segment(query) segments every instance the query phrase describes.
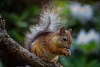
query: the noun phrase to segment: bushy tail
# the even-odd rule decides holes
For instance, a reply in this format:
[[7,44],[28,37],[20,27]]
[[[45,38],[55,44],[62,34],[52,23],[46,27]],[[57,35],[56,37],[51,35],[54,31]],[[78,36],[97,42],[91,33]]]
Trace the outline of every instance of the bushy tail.
[[48,7],[44,8],[43,7],[42,11],[40,15],[40,20],[38,24],[36,25],[34,25],[30,27],[30,31],[26,33],[25,41],[26,49],[28,49],[30,52],[31,47],[31,43],[33,43],[36,37],[37,37],[43,33],[48,32],[52,32],[57,31],[57,29],[59,26],[60,18],[57,16],[60,14],[55,13],[55,9]]

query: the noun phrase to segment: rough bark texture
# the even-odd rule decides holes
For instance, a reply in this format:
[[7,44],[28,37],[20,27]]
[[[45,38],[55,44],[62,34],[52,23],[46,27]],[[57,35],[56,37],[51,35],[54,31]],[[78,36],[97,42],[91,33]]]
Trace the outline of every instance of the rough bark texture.
[[11,38],[10,37],[7,33],[5,29],[5,20],[2,20],[1,15],[0,18],[0,50],[7,50],[15,56],[20,60],[21,60],[25,63],[33,67],[33,66],[36,67],[59,67],[59,64],[58,64],[47,62],[41,59],[30,52],[26,50],[26,49],[21,46],[15,41]]

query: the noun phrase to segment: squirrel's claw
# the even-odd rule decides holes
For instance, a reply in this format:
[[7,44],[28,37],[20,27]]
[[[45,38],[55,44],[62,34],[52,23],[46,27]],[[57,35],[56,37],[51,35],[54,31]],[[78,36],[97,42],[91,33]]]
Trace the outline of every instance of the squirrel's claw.
[[71,54],[70,50],[67,49],[65,53],[63,54],[66,56],[71,56]]
[[72,51],[68,50],[68,56],[71,56],[71,52]]

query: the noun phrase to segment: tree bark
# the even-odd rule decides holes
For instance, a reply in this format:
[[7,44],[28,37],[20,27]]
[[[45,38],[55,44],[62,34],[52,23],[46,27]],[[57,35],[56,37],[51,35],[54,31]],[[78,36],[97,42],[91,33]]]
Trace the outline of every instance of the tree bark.
[[21,46],[15,41],[11,38],[10,37],[6,31],[5,28],[5,20],[2,19],[0,15],[0,50],[7,50],[8,51],[18,58],[18,60],[21,60],[25,63],[33,67],[33,66],[36,67],[58,67],[61,65],[53,63],[45,61],[40,58],[36,56],[32,53],[28,51],[24,48]]

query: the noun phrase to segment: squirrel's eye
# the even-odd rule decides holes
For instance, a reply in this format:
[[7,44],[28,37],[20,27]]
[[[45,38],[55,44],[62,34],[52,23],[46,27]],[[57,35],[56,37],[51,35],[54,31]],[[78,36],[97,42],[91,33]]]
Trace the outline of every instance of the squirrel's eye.
[[66,37],[63,37],[63,41],[66,41],[67,40]]

